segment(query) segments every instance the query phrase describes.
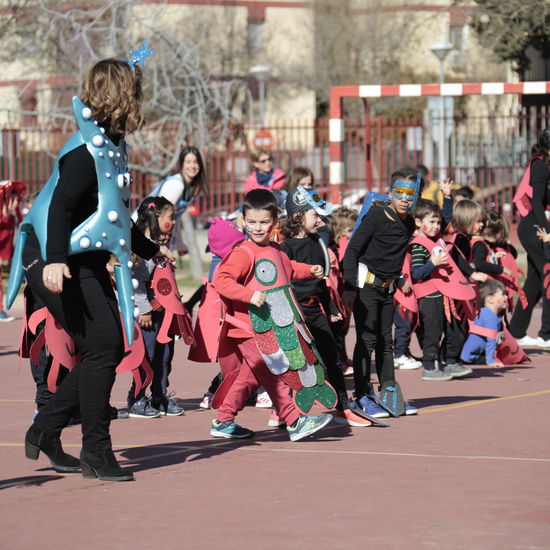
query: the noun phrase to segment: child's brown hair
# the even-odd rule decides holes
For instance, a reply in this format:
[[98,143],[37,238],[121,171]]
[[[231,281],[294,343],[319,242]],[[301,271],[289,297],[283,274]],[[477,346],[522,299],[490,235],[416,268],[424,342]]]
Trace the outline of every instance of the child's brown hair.
[[304,218],[305,212],[297,212],[293,214],[282,219],[281,228],[281,233],[286,237],[291,238],[296,236],[300,232],[300,228],[303,222]]
[[435,201],[427,199],[419,199],[416,204],[411,213],[413,219],[418,219],[422,221],[425,217],[432,214],[440,218],[442,217],[442,211],[439,205]]
[[507,293],[504,284],[500,281],[493,279],[488,279],[486,282],[479,284],[479,288],[481,303],[485,306],[486,299],[494,294],[500,289],[503,293]]
[[490,240],[496,242],[505,244],[508,241],[510,233],[510,228],[507,220],[497,212],[493,211],[487,211],[484,221],[484,228],[483,235]]
[[358,218],[358,214],[357,210],[345,206],[341,206],[333,211],[331,215],[332,221],[332,228],[334,236],[334,240],[337,244],[344,234],[345,230],[349,227],[354,227]]
[[458,233],[463,233],[467,235],[471,235],[475,223],[485,219],[485,211],[481,205],[476,202],[467,199],[458,202],[453,207],[453,212],[451,222],[454,231]]
[[311,177],[312,187],[313,189],[314,185],[314,177],[313,173],[310,169],[306,167],[299,166],[292,169],[286,179],[282,189],[288,191],[292,190],[298,186],[300,181],[308,176]]

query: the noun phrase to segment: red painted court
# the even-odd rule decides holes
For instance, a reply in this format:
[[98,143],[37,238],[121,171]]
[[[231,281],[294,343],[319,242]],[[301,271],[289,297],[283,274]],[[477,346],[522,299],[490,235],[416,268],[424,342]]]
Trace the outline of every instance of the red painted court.
[[[209,437],[210,423],[216,413],[197,407],[218,367],[188,362],[185,344],[177,342],[170,388],[186,411],[185,416],[118,420],[111,425],[116,454],[122,464],[135,472],[135,482],[113,483],[82,479],[80,474],[57,475],[43,454],[36,463],[24,458],[23,440],[34,410],[34,385],[27,360],[18,372],[18,345],[22,307],[13,308],[18,321],[0,324],[0,364],[4,379],[0,400],[2,424],[0,435],[0,527],[2,548],[115,549],[328,549],[348,547],[382,549],[550,549],[550,355],[537,348],[528,350],[533,363],[495,370],[475,366],[475,377],[443,383],[421,382],[421,371],[397,371],[406,398],[421,410],[419,416],[390,419],[391,428],[347,428],[333,423],[312,438],[291,444],[285,431],[267,426],[269,410],[248,407],[238,416],[238,422],[258,433],[251,441],[220,440]],[[118,376],[111,401],[115,406],[124,407],[132,375]],[[66,450],[76,456],[80,451],[80,426],[70,426],[61,436]],[[541,317],[538,308],[529,333],[535,337]]]

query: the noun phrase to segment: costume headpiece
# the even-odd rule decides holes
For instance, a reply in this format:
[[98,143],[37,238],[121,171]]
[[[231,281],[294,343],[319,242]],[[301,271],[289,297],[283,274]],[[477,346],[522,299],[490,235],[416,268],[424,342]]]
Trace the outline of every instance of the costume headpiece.
[[301,186],[297,186],[295,190],[291,191],[287,197],[286,202],[287,215],[291,215],[298,212],[303,212],[312,209],[314,209],[318,214],[327,216],[331,214],[333,210],[333,203],[325,202],[316,190],[307,190]]
[[148,50],[147,45],[147,41],[145,41],[141,47],[137,50],[131,50],[130,52],[132,55],[132,59],[127,61],[129,65],[130,65],[135,75],[135,64],[139,62],[142,67],[144,67],[145,61],[147,57],[155,53],[155,50]]
[[221,218],[212,218],[210,221],[211,224],[208,230],[208,242],[211,252],[223,259],[233,248],[237,244],[245,240],[245,236],[243,232],[239,230],[235,223]]
[[406,198],[409,202],[407,206],[407,212],[412,211],[419,197],[420,186],[422,175],[418,172],[416,182],[410,181],[398,180],[394,183],[392,191],[394,196],[398,199]]

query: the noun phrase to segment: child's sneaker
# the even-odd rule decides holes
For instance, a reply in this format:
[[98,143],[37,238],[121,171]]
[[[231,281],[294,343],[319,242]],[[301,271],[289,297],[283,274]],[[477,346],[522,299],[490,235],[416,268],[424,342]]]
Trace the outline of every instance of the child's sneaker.
[[255,407],[260,408],[271,408],[273,405],[271,399],[266,391],[263,392],[258,394],[256,398],[256,400]]
[[548,339],[546,340],[539,336],[536,340],[536,346],[544,348],[546,348],[550,347],[550,339]]
[[345,360],[347,361],[342,362],[342,369],[344,377],[351,377],[354,375],[353,362],[349,360]]
[[422,367],[422,362],[417,360],[412,357],[405,355],[394,359],[394,368],[402,370],[413,370]]
[[339,424],[351,426],[356,427],[364,427],[371,426],[373,423],[363,417],[359,416],[349,409],[346,409],[342,411],[337,411],[334,421]]
[[516,339],[516,341],[520,346],[525,347],[531,347],[538,346],[538,338],[534,338],[527,335],[526,334],[523,338]]
[[131,406],[129,413],[129,417],[134,418],[156,418],[160,416],[160,411],[153,408],[149,399],[142,397]]
[[203,398],[199,406],[201,408],[209,410],[212,409],[212,405],[213,395],[212,393],[208,391],[208,392],[204,394]]
[[375,418],[389,418],[390,414],[379,406],[377,403],[367,396],[365,395],[358,400],[359,405],[366,414]]
[[418,409],[407,402],[405,402],[405,415],[409,416],[410,415],[417,415],[418,413]]
[[424,369],[422,376],[422,381],[447,381],[452,380],[453,376],[436,368],[431,370]]
[[325,414],[320,416],[312,416],[300,415],[300,416],[293,426],[287,426],[287,430],[291,441],[298,441],[318,431],[330,422],[334,417],[330,414]]
[[2,309],[0,309],[0,322],[9,322],[15,320],[15,317],[9,315]]
[[184,414],[184,409],[178,405],[172,397],[176,392],[172,392],[171,394],[162,396],[161,398],[152,398],[152,407],[157,410],[162,414],[170,416],[178,416]]
[[239,439],[252,438],[255,434],[254,432],[240,426],[233,421],[220,422],[213,419],[210,435],[217,438],[225,438],[229,439],[234,438]]
[[453,363],[444,367],[443,372],[448,375],[449,375],[453,378],[460,378],[469,376],[473,374],[473,370],[462,365],[458,363]]
[[281,427],[286,425],[286,423],[280,419],[278,415],[274,409],[272,409],[270,413],[270,417],[268,422],[268,426],[273,427]]

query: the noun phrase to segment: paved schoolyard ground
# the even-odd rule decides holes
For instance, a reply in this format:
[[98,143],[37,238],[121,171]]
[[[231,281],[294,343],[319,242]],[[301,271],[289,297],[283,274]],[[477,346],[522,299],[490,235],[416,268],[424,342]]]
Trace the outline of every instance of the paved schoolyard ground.
[[[419,416],[390,419],[391,428],[346,428],[333,423],[312,438],[291,444],[284,430],[267,427],[269,410],[246,407],[237,420],[257,432],[256,438],[247,441],[217,440],[209,437],[209,426],[216,413],[197,407],[217,369],[216,364],[201,365],[188,362],[186,345],[177,341],[171,386],[186,415],[149,420],[131,419],[113,421],[111,430],[119,462],[135,471],[135,482],[113,483],[82,479],[81,474],[57,474],[42,454],[36,463],[24,458],[23,440],[34,410],[34,387],[27,360],[19,368],[18,349],[21,308],[15,307],[16,322],[0,324],[0,367],[2,371],[0,453],[0,537],[2,548],[159,549],[203,548],[210,549],[342,548],[545,549],[550,548],[550,376],[549,353],[528,349],[532,363],[495,370],[480,365],[472,378],[444,383],[422,383],[420,371],[398,371],[397,375],[406,397],[421,410]],[[80,449],[80,427],[71,425],[61,436],[66,450],[78,456]],[[111,399],[114,405],[124,407],[131,374],[118,376]],[[538,309],[529,332],[534,337],[541,319]]]

